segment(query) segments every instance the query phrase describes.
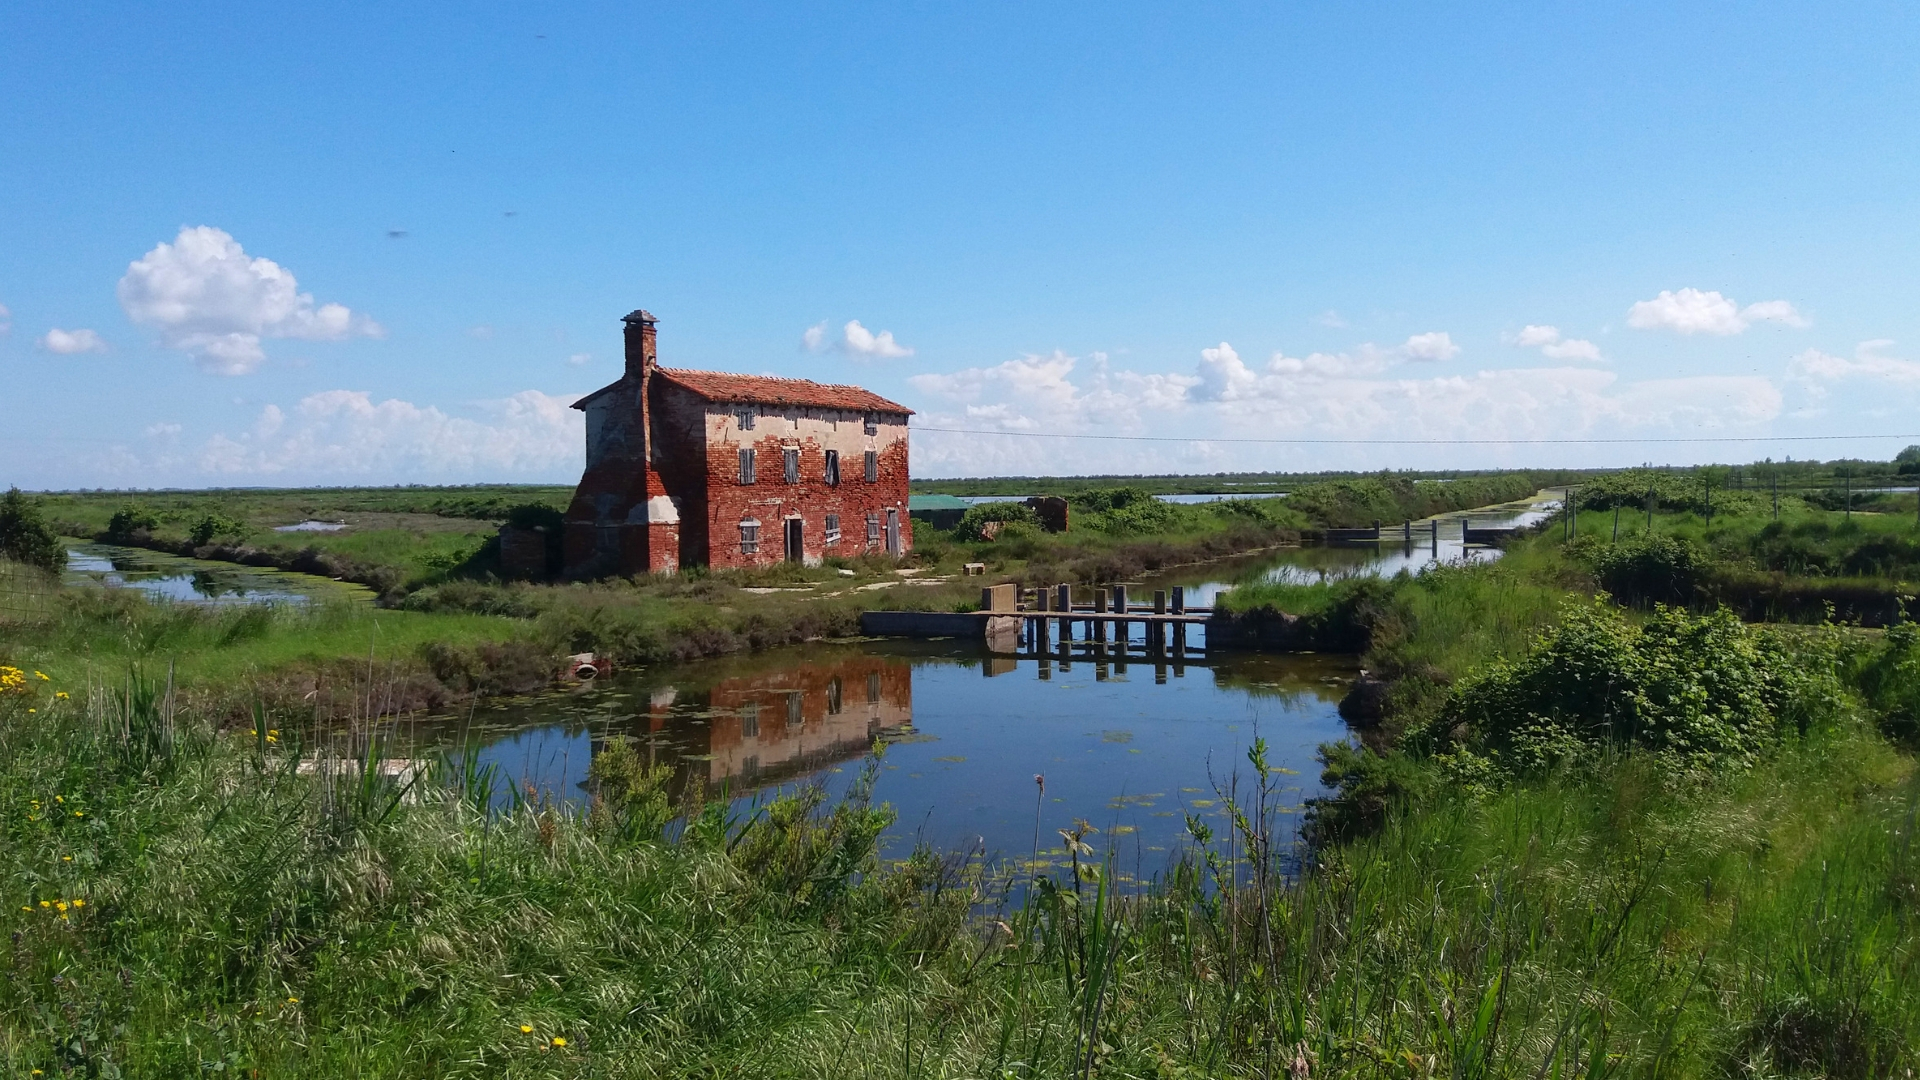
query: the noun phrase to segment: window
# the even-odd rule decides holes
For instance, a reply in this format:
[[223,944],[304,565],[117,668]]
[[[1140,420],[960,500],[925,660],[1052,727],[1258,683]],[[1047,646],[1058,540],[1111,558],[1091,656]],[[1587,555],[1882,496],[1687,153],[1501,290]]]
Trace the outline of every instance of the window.
[[803,723],[803,696],[801,692],[795,691],[787,693],[787,723],[790,728],[800,727]]
[[749,519],[740,523],[740,539],[742,554],[757,554],[760,524],[757,520]]
[[839,451],[830,449],[825,451],[824,481],[829,486],[836,486],[840,483],[839,466]]
[[878,482],[877,451],[867,450],[864,456],[864,464],[865,480],[869,483]]
[[755,463],[755,451],[750,448],[742,448],[738,451],[739,459],[739,484],[744,485],[751,485],[756,482]]
[[879,671],[868,672],[867,679],[867,702],[872,703],[878,703],[881,699],[881,677]]
[[798,484],[800,477],[800,468],[799,464],[800,452],[798,448],[785,448],[783,452],[783,476],[786,484]]
[[876,513],[869,513],[866,518],[867,534],[867,544],[869,548],[878,546],[880,539],[880,516]]
[[825,519],[825,543],[830,544],[836,543],[842,538],[838,514],[826,514]]
[[742,409],[735,410],[735,416],[739,430],[750,431],[754,429],[755,425],[756,411],[752,409]]
[[750,701],[744,704],[741,709],[741,731],[744,738],[757,738],[759,731],[759,703]]
[[865,413],[864,422],[864,435],[878,435],[879,418],[878,414],[873,412]]
[[839,676],[833,676],[828,682],[826,692],[827,714],[832,715],[839,715],[842,711],[843,682]]

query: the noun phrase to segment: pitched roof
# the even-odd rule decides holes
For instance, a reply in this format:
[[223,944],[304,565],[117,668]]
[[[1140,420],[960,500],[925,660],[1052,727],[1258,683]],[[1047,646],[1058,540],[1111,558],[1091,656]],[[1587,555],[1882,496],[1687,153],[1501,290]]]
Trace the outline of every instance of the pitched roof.
[[857,386],[819,383],[809,380],[662,368],[656,368],[656,374],[712,402],[790,405],[907,415],[912,415],[912,410]]

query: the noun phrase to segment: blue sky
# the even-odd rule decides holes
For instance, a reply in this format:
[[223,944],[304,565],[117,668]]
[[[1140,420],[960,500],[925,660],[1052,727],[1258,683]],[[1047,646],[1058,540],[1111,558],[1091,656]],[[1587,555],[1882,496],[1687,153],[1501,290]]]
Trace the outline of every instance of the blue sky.
[[[1498,5],[731,5],[454,8],[15,4],[0,16],[0,482],[32,487],[572,480],[580,458],[578,415],[564,405],[619,374],[619,315],[643,306],[657,314],[667,364],[863,383],[916,409],[918,474],[1628,464],[1890,453],[1919,436],[1920,15],[1897,4]],[[1159,442],[1061,440],[936,430],[1158,436]],[[1266,444],[1209,439],[1397,439],[1431,444]],[[1504,445],[1484,440],[1626,439],[1612,444]],[[1896,437],[1821,444],[1788,437],[1861,434]]]

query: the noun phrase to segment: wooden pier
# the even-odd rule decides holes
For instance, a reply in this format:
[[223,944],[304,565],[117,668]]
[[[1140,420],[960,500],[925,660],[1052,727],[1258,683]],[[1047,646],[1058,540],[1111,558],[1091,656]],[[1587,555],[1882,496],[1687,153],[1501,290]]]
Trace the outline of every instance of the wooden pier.
[[964,637],[983,641],[993,653],[1069,659],[1076,656],[1113,659],[1166,657],[1183,658],[1204,651],[1204,640],[1191,641],[1190,628],[1207,625],[1212,609],[1186,607],[1184,586],[1153,592],[1151,603],[1133,603],[1125,585],[1089,590],[1084,602],[1077,602],[1073,587],[1065,584],[1022,593],[1013,583],[983,588],[980,611],[963,613],[869,611],[862,615],[863,632],[877,636],[928,637]]

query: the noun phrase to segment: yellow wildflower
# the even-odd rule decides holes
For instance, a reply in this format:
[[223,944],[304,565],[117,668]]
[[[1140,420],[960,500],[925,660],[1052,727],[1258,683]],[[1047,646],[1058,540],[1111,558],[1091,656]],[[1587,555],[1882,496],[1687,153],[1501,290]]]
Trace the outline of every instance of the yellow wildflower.
[[69,699],[69,693],[64,691],[57,691],[54,696],[57,700],[65,700]]
[[47,909],[51,907],[50,901],[43,900],[39,902],[39,906],[43,909]]
[[300,999],[297,997],[291,996],[286,1000],[290,1003],[298,1003]]
[[43,681],[50,681],[50,677],[37,670],[34,673],[36,677]]
[[60,795],[56,795],[54,800],[58,803],[64,803],[64,797]]
[[559,1047],[565,1047],[567,1043],[565,1038],[556,1036],[551,1041],[554,1046]]
[[70,855],[62,857],[64,862],[72,862],[74,858]]
[[77,898],[72,901],[73,907],[77,909],[85,906],[85,900]]
[[69,906],[67,902],[63,900],[57,900],[54,905],[56,909],[63,912],[68,910]]
[[520,1027],[521,1032],[527,1034],[532,1033],[534,1029],[531,1025],[523,1024]]

